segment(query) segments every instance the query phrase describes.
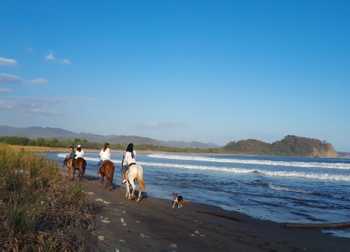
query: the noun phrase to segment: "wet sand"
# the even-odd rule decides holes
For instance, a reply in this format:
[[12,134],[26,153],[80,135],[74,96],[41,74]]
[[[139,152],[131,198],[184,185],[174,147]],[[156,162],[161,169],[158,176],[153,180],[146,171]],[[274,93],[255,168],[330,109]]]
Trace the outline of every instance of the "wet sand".
[[96,178],[87,178],[82,181],[85,193],[89,199],[101,206],[96,217],[96,231],[94,235],[97,237],[99,251],[111,251],[115,252],[134,251],[255,251],[349,251],[350,239],[333,237],[323,234],[319,230],[289,229],[280,224],[267,221],[258,220],[237,212],[227,211],[211,206],[189,202],[181,209],[171,209],[171,201],[147,197],[139,203],[124,199],[125,188],[117,186],[111,192],[104,189]]

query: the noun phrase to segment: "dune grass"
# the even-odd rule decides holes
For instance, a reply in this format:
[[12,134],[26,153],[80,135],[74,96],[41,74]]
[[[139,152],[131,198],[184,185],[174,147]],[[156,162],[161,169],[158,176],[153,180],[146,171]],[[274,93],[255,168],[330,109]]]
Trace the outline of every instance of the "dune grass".
[[88,251],[88,246],[87,241],[92,239],[91,232],[94,228],[94,223],[93,206],[88,203],[82,190],[78,183],[69,182],[62,176],[56,163],[23,151],[18,151],[13,149],[7,145],[0,145],[0,251]]

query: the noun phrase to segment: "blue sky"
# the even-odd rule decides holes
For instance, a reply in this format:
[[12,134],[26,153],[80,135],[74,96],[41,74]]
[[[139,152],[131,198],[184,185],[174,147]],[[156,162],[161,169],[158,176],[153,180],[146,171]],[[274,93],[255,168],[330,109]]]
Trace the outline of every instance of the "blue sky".
[[269,141],[277,140],[288,134],[293,134],[325,139],[333,143],[338,150],[350,150],[350,98],[350,49],[349,18],[350,4],[346,1],[173,1],[12,1],[6,0],[1,2],[0,29],[0,124],[16,126],[30,126],[34,125],[60,127],[76,131],[106,134],[132,134],[172,140],[197,140],[222,144],[228,141],[246,138],[256,138]]

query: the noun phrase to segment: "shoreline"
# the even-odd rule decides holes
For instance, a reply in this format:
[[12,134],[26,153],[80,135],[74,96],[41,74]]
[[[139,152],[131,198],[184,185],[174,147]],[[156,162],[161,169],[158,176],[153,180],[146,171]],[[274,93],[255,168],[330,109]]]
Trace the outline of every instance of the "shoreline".
[[[201,155],[224,156],[236,156],[259,157],[274,157],[297,158],[310,158],[316,160],[320,158],[335,159],[350,159],[350,157],[344,157],[340,156],[334,157],[326,157],[319,156],[321,157],[307,156],[288,156],[268,154],[260,154],[238,153],[226,153],[204,152],[206,151],[200,152],[178,152],[174,151],[174,152],[154,150],[138,150],[137,153],[144,154],[158,154],[181,155]],[[68,148],[62,147],[55,147],[35,146],[13,145],[9,145],[17,150],[21,150],[31,152],[38,153],[43,152],[41,153],[48,152],[67,152]],[[95,152],[99,152],[101,149],[94,149],[84,148],[84,151],[88,153]],[[124,150],[113,150],[114,153],[122,153]]]
[[350,244],[350,239],[337,237],[322,233],[320,229],[285,228],[281,223],[257,219],[236,211],[228,211],[215,206],[191,202],[185,203],[184,207],[179,209],[171,209],[171,200],[148,197],[137,203],[133,201],[129,201],[124,198],[125,188],[117,185],[113,191],[107,191],[101,186],[96,178],[89,176],[81,182],[89,200],[93,202],[98,202],[101,208],[96,217],[96,235],[102,239],[99,243],[102,251],[142,251],[190,251],[306,251],[346,251]]

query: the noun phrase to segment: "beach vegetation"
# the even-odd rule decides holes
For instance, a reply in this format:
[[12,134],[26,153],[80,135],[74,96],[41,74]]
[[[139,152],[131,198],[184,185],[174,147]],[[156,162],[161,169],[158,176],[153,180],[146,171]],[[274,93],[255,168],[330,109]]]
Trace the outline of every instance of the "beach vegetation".
[[17,151],[8,145],[0,145],[0,219],[2,224],[0,227],[0,245],[1,251],[86,251],[87,247],[87,241],[92,240],[91,233],[94,228],[94,206],[88,202],[80,185],[74,182],[68,183],[62,175],[56,163],[33,154],[21,151]]

